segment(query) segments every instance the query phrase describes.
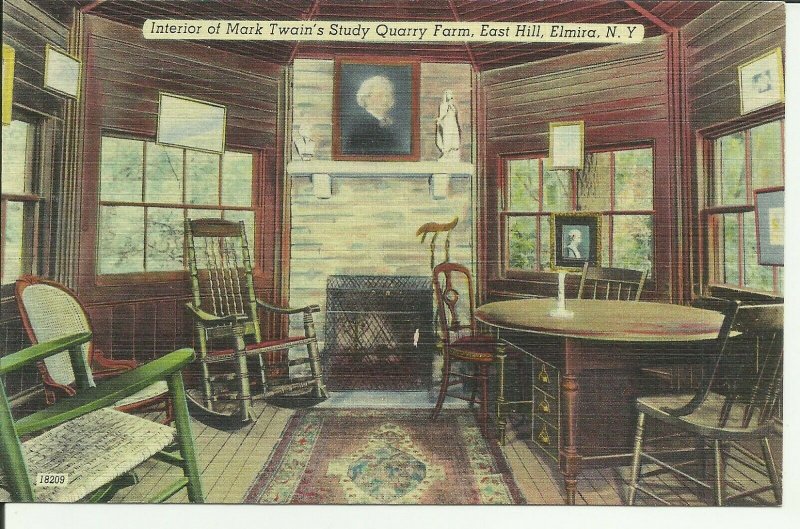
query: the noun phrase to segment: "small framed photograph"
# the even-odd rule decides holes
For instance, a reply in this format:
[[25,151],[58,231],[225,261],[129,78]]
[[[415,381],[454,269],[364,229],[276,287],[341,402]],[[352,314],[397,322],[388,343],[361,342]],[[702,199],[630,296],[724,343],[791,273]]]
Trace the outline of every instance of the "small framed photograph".
[[333,157],[337,160],[414,161],[419,160],[419,63],[393,60],[343,59],[335,62],[333,125]]
[[784,101],[784,85],[782,56],[781,47],[775,49],[738,67],[741,115]]
[[755,203],[756,234],[758,263],[762,265],[771,265],[784,266],[784,235],[785,231],[784,210],[784,187],[768,188],[754,191]]
[[7,125],[11,123],[12,119],[13,91],[14,79],[15,52],[14,48],[4,43],[2,46],[2,124]]
[[157,133],[157,143],[164,145],[183,147],[214,153],[223,153],[225,145],[226,117],[226,106],[202,101],[178,95],[159,92],[159,107]]
[[64,51],[47,44],[45,51],[45,60],[44,87],[50,90],[69,97],[77,99],[79,95],[82,65],[81,61]]
[[584,157],[584,121],[574,121],[572,122],[553,122],[549,124],[549,154],[550,168],[555,169],[582,169]]
[[573,270],[582,268],[587,261],[590,265],[597,265],[600,254],[600,239],[602,215],[598,213],[574,212],[551,214],[551,225],[550,229],[551,243],[551,268],[555,270]]

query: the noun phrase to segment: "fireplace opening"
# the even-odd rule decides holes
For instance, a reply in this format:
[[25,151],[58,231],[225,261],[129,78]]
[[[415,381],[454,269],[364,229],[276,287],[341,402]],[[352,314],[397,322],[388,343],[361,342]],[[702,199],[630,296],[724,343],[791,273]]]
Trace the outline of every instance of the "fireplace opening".
[[327,281],[326,304],[325,344],[322,355],[326,365],[327,386],[331,389],[414,390],[428,390],[431,382],[434,341],[432,329],[433,297],[431,278],[421,276],[331,275]]

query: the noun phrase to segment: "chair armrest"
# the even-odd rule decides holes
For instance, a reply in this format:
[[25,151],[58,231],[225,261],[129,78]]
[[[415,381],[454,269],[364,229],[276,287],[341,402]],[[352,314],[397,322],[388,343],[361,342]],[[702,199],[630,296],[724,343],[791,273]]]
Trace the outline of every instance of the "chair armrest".
[[97,386],[80,391],[80,397],[64,399],[50,407],[25,417],[16,422],[17,431],[20,436],[52,427],[104,407],[108,407],[123,398],[142,390],[156,381],[167,379],[172,374],[178,372],[195,358],[193,349],[184,348],[176,351],[113,378],[101,381]]
[[280,314],[287,314],[310,313],[320,312],[320,307],[315,304],[297,308],[280,307],[265,302],[259,299],[255,299],[258,305],[266,310]]
[[204,325],[208,324],[215,325],[229,323],[234,323],[243,318],[239,315],[217,316],[195,307],[190,303],[186,303],[185,305],[198,322]]
[[[103,378],[111,376],[115,376],[124,372],[138,367],[138,363],[134,360],[128,360],[112,359],[105,356],[102,351],[98,349],[94,349],[92,357],[92,374],[95,379]],[[99,369],[93,369],[96,365]]]
[[38,344],[32,346],[12,354],[0,358],[0,375],[13,371],[27,364],[42,360],[53,355],[76,348],[81,345],[90,341],[92,336],[92,333],[80,333],[74,335]]

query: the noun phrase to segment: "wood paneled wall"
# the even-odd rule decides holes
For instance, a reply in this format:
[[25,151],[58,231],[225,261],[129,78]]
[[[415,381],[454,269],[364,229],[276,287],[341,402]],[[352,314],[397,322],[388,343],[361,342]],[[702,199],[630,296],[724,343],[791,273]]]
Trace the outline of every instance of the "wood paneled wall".
[[695,292],[701,292],[708,281],[708,272],[705,268],[705,222],[699,211],[705,199],[704,184],[706,167],[703,157],[703,138],[707,131],[750,126],[782,117],[784,113],[784,104],[778,104],[741,117],[738,78],[738,66],[775,48],[781,48],[785,62],[786,42],[785,4],[779,2],[721,2],[681,29],[682,41],[686,51],[685,63],[689,121],[688,140],[693,146],[689,167],[696,175],[691,212],[695,221],[688,223],[692,228],[692,254],[691,283]]
[[224,105],[227,109],[226,147],[255,151],[256,170],[253,194],[260,237],[255,243],[257,292],[270,301],[280,294],[273,290],[274,263],[278,258],[275,241],[282,183],[275,170],[283,149],[279,144],[279,105],[283,82],[283,67],[188,43],[144,40],[139,30],[94,16],[86,16],[85,106],[81,210],[80,224],[82,233],[76,289],[91,313],[97,345],[112,357],[147,360],[176,348],[193,344],[193,331],[184,307],[190,296],[188,277],[177,279],[162,276],[129,278],[109,276],[98,278],[95,272],[99,189],[99,166],[102,135],[109,133],[153,140],[156,136],[159,91],[166,91]]
[[687,49],[686,61],[692,129],[697,130],[740,119],[738,76],[738,66],[779,46],[785,54],[785,5],[781,2],[721,2],[687,25],[682,30],[684,42]]
[[674,161],[676,148],[671,125],[673,113],[669,105],[670,80],[668,53],[669,37],[656,37],[635,45],[613,46],[568,55],[555,59],[485,72],[481,76],[485,117],[482,149],[485,156],[485,165],[480,183],[481,205],[486,209],[481,216],[479,257],[485,265],[482,278],[487,284],[489,293],[501,291],[548,295],[555,295],[555,274],[533,274],[530,281],[508,281],[500,277],[502,255],[497,212],[502,175],[502,155],[522,153],[548,153],[549,122],[579,120],[585,121],[585,148],[650,143],[654,150],[654,207],[655,211],[654,232],[655,265],[652,274],[654,284],[645,295],[666,300],[672,299],[676,276],[675,249],[674,195],[680,180]]

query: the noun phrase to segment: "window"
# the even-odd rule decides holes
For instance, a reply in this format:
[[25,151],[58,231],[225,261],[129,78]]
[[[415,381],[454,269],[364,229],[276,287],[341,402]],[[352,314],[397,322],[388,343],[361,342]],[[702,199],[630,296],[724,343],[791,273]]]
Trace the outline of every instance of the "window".
[[506,180],[505,195],[500,207],[501,225],[505,232],[506,258],[507,271],[546,271],[550,269],[550,213],[566,211],[589,211],[602,213],[601,264],[643,270],[651,265],[653,252],[653,171],[652,148],[643,147],[588,153],[583,170],[550,170],[545,155],[508,159],[505,164]]
[[37,272],[35,268],[38,228],[39,197],[34,158],[37,136],[37,128],[31,121],[13,120],[10,124],[2,127],[2,245],[0,249],[0,268],[2,268],[2,284],[12,283],[20,274]]
[[783,149],[784,141],[783,120],[777,120],[711,139],[711,176],[708,186],[706,210],[708,229],[709,280],[713,283],[779,293],[783,292],[783,268],[778,266],[763,266],[758,264],[756,241],[754,201],[754,191],[764,188],[784,186],[784,168]]
[[245,222],[249,243],[253,245],[255,220],[252,199],[253,157],[251,153],[227,151],[222,155],[159,145],[153,142],[103,136],[102,143],[100,177],[100,202],[97,270],[99,274],[113,274],[174,271],[183,269],[184,218],[218,217]]

